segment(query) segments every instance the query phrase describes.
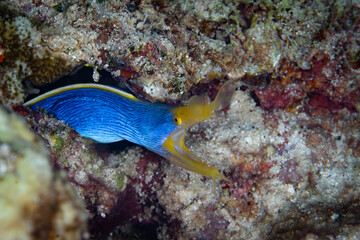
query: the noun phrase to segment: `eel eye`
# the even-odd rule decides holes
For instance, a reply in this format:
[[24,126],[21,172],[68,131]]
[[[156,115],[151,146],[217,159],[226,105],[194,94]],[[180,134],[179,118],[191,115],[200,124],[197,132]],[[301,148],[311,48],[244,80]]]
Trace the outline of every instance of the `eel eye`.
[[182,121],[181,122],[181,118],[175,117],[174,116],[174,121],[177,125],[181,125]]

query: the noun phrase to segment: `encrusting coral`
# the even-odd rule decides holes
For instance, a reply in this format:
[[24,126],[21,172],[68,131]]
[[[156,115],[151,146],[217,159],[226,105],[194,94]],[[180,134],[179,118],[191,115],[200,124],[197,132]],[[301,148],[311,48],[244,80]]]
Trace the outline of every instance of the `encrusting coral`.
[[86,236],[86,216],[81,200],[77,198],[68,182],[64,172],[54,171],[50,163],[47,151],[43,143],[39,138],[29,131],[24,121],[14,114],[0,107],[0,209],[0,238],[9,240],[26,239],[81,239]]
[[0,78],[0,104],[5,105],[12,106],[23,103],[27,93],[24,84],[25,80],[30,81],[34,84],[39,85],[53,81],[61,76],[66,74],[78,64],[78,62],[70,59],[66,56],[58,52],[53,51],[42,41],[40,33],[40,24],[36,25],[37,21],[34,19],[32,20],[24,16],[19,15],[18,10],[12,8],[12,5],[2,1],[0,4],[0,34],[0,43],[1,47],[0,52],[1,67]]

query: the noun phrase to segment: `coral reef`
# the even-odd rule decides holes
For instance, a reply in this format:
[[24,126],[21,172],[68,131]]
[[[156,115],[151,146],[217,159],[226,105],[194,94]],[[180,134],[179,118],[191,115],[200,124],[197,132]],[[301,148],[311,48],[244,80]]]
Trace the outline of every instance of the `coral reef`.
[[27,128],[24,121],[14,114],[0,108],[0,207],[2,210],[0,214],[0,239],[81,239],[86,236],[86,216],[84,211],[82,202],[78,199],[68,182],[64,172],[53,171],[52,167],[49,161],[47,152],[42,142],[32,133]]
[[[13,35],[3,27],[6,36],[10,36],[13,43],[25,49],[16,56],[41,56],[47,62],[44,66],[38,57],[31,63],[39,65],[31,67],[28,60],[18,60],[12,56],[6,59],[19,63],[15,67],[13,63],[11,69],[21,66],[16,72],[29,73],[24,76],[17,76],[20,83],[26,76],[36,82],[53,81],[54,77],[67,70],[68,65],[72,66],[79,62],[86,62],[91,65],[98,66],[111,72],[118,80],[123,81],[134,91],[153,101],[161,101],[174,102],[187,95],[190,88],[198,82],[208,82],[215,78],[238,79],[246,75],[252,76],[265,73],[274,74],[281,65],[281,59],[285,58],[294,63],[302,70],[311,68],[313,63],[310,61],[317,51],[323,51],[332,56],[341,50],[333,41],[333,35],[337,33],[339,41],[347,33],[356,35],[356,16],[359,6],[351,1],[336,1],[330,5],[319,0],[310,2],[288,1],[219,1],[199,1],[195,2],[185,1],[50,1],[46,3],[26,1],[14,1],[14,5],[23,13],[40,24],[41,30],[36,32],[35,26],[22,17],[6,19],[4,26],[11,26]],[[350,39],[352,46],[348,48],[348,59],[354,66],[358,61],[358,43]],[[32,31],[22,31],[27,36],[16,41],[18,33],[24,24]],[[5,51],[13,52],[14,46],[4,46]],[[38,74],[30,74],[35,68]],[[43,78],[53,72],[47,80]],[[54,69],[53,62],[58,63]],[[358,36],[350,36],[354,40]]]
[[[53,165],[66,170],[79,195],[87,201],[87,208],[90,218],[90,230],[94,239],[104,238],[111,232],[112,239],[121,239],[121,236],[152,236],[159,239],[199,238],[208,239],[277,239],[300,238],[310,236],[350,236],[354,218],[359,217],[357,200],[360,186],[359,164],[360,128],[357,120],[358,114],[343,110],[332,115],[338,119],[304,113],[295,114],[291,112],[278,111],[266,112],[252,100],[249,89],[236,91],[234,100],[229,109],[193,127],[187,137],[186,143],[194,153],[225,172],[230,182],[220,182],[216,194],[212,189],[212,182],[194,173],[186,171],[137,146],[116,144],[111,146],[94,143],[81,137],[62,122],[41,113],[25,113],[34,130],[45,138],[53,152]],[[244,84],[238,89],[245,89]]]
[[[109,145],[99,144],[94,144],[92,140],[84,139],[73,130],[62,122],[38,113],[29,113],[24,109],[23,114],[27,116],[29,123],[33,126],[33,130],[41,135],[49,146],[53,153],[52,159],[55,166],[66,170],[69,178],[76,188],[77,194],[85,199],[90,220],[90,230],[93,234],[93,239],[106,238],[105,234],[110,232],[115,226],[128,224],[132,218],[136,217],[133,221],[138,223],[139,219],[149,219],[149,213],[146,212],[143,205],[150,200],[150,196],[154,194],[152,188],[160,183],[163,175],[160,171],[161,167],[161,158],[152,153],[142,153],[143,151],[139,146],[122,146],[118,144]],[[118,148],[123,149],[121,152]]]
[[[226,171],[232,183],[223,183],[220,198],[211,194],[211,182],[206,181],[203,186],[199,186],[200,177],[190,173],[183,173],[182,179],[177,179],[177,174],[167,174],[159,198],[167,213],[171,213],[177,220],[181,219],[181,231],[176,232],[174,238],[227,239],[299,239],[310,233],[314,233],[319,237],[324,236],[339,235],[343,228],[351,228],[352,217],[346,218],[352,214],[358,217],[359,211],[353,211],[359,207],[357,201],[359,190],[359,159],[356,153],[359,144],[348,145],[348,141],[359,142],[359,125],[355,118],[359,116],[348,113],[348,120],[326,121],[326,129],[318,124],[325,119],[311,117],[306,114],[295,115],[282,112],[266,113],[254,103],[247,92],[238,92],[229,110],[223,115],[200,124],[192,129],[187,143],[195,153],[216,161],[218,167]],[[178,181],[183,181],[182,185],[174,184]]]
[[53,51],[47,45],[43,43],[39,30],[42,26],[35,21],[24,16],[20,16],[12,6],[12,5],[6,2],[0,2],[1,11],[0,20],[0,38],[1,52],[0,60],[1,64],[0,81],[0,104],[11,106],[23,103],[27,93],[23,83],[25,80],[33,82],[35,84],[42,84],[51,82],[64,75],[74,68],[78,62],[70,59],[65,55],[59,52]]
[[[123,81],[136,92],[141,93],[148,99],[154,101],[177,101],[188,92],[189,88],[200,81],[209,81],[215,78],[224,77],[236,79],[247,73],[254,74],[265,71],[273,72],[279,61],[281,54],[281,47],[276,30],[262,23],[255,27],[246,31],[237,25],[244,18],[238,9],[238,4],[233,3],[225,4],[220,2],[207,4],[200,2],[192,3],[188,2],[156,1],[93,1],[81,2],[71,1],[66,3],[56,2],[42,3],[15,1],[21,10],[31,17],[53,27],[42,29],[41,38],[53,51],[62,53],[70,59],[83,61],[110,71],[114,76]],[[231,13],[230,21],[226,18]]]
[[[28,80],[38,84],[50,83],[79,63],[85,62],[94,69],[89,81],[101,81],[101,69],[108,71],[117,83],[123,83],[140,98],[174,104],[186,103],[189,96],[207,94],[213,98],[225,80],[233,80],[238,86],[233,102],[230,107],[190,129],[186,137],[186,144],[192,152],[221,170],[230,182],[220,181],[214,194],[211,180],[179,168],[141,147],[124,143],[105,145],[83,138],[63,122],[42,112],[32,112],[22,107],[15,107],[16,111],[26,118],[31,129],[44,140],[51,153],[51,163],[57,169],[64,169],[77,194],[85,201],[91,239],[359,239],[360,137],[359,115],[360,105],[360,30],[359,23],[360,5],[358,1],[300,1],[282,0],[202,1],[132,0],[121,1],[105,0],[71,1],[53,0],[47,1],[17,0],[2,2],[0,30],[0,104],[14,105],[23,103],[24,97],[33,89],[25,84]],[[15,148],[10,155],[6,154],[10,140],[3,140],[0,133],[0,156],[5,154],[6,164],[12,159],[24,158],[22,144],[42,145],[34,140],[13,142]],[[56,185],[58,173],[49,169],[51,187]],[[44,180],[36,175],[33,179],[35,188]],[[17,132],[6,127],[0,126],[1,131]],[[50,193],[63,191],[55,187]],[[3,179],[0,166],[0,185]],[[72,77],[71,82],[76,82],[77,77]],[[0,117],[9,115],[2,111]],[[37,230],[39,225],[29,225]],[[47,236],[48,232],[36,231]],[[46,161],[46,154],[40,156]],[[13,169],[11,163],[6,169]]]

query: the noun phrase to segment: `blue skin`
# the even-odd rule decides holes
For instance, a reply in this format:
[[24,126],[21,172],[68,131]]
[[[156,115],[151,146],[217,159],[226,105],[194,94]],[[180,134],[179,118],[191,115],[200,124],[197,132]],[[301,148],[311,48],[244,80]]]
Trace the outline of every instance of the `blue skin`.
[[227,181],[229,180],[220,173],[218,169],[204,162],[188,150],[184,142],[185,130],[193,125],[214,115],[214,111],[220,110],[230,105],[231,98],[235,90],[235,85],[229,80],[222,86],[213,102],[209,103],[206,98],[195,96],[189,100],[189,105],[175,108],[166,105],[143,102],[131,95],[115,88],[96,84],[75,84],[53,90],[37,97],[23,104],[34,110],[42,108],[59,119],[63,120],[83,136],[91,138],[99,142],[107,143],[119,141],[124,139],[141,145],[158,154],[168,159],[179,166],[202,175],[212,178],[215,190],[215,181],[217,177]]
[[163,104],[151,103],[129,99],[117,94],[99,89],[75,89],[56,94],[40,101],[29,107],[33,110],[45,109],[47,113],[55,115],[57,119],[63,120],[80,134],[85,137],[90,138],[102,143],[108,143],[126,140],[143,146],[156,153],[167,158],[168,152],[162,145],[169,135],[179,128],[174,121],[174,113],[171,111],[172,107]]

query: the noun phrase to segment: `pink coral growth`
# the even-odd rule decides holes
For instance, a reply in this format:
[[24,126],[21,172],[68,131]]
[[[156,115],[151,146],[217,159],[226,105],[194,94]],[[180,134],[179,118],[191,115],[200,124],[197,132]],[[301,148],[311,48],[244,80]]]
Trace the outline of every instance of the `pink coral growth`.
[[285,163],[282,167],[282,169],[279,174],[278,176],[279,180],[284,181],[282,182],[288,183],[295,184],[295,185],[299,183],[302,178],[301,174],[297,171],[297,167],[298,165],[296,161],[292,159],[285,162]]
[[265,109],[286,109],[291,111],[295,105],[305,105],[309,106],[301,111],[310,111],[318,109],[322,109],[333,112],[341,109],[346,108],[351,112],[356,112],[356,106],[358,102],[358,98],[360,91],[360,87],[358,83],[352,79],[348,79],[350,70],[348,66],[344,62],[342,58],[338,58],[332,59],[330,55],[322,51],[314,51],[308,59],[312,65],[311,70],[303,70],[284,60],[277,76],[269,85],[254,90],[256,96],[259,100],[261,106]]

